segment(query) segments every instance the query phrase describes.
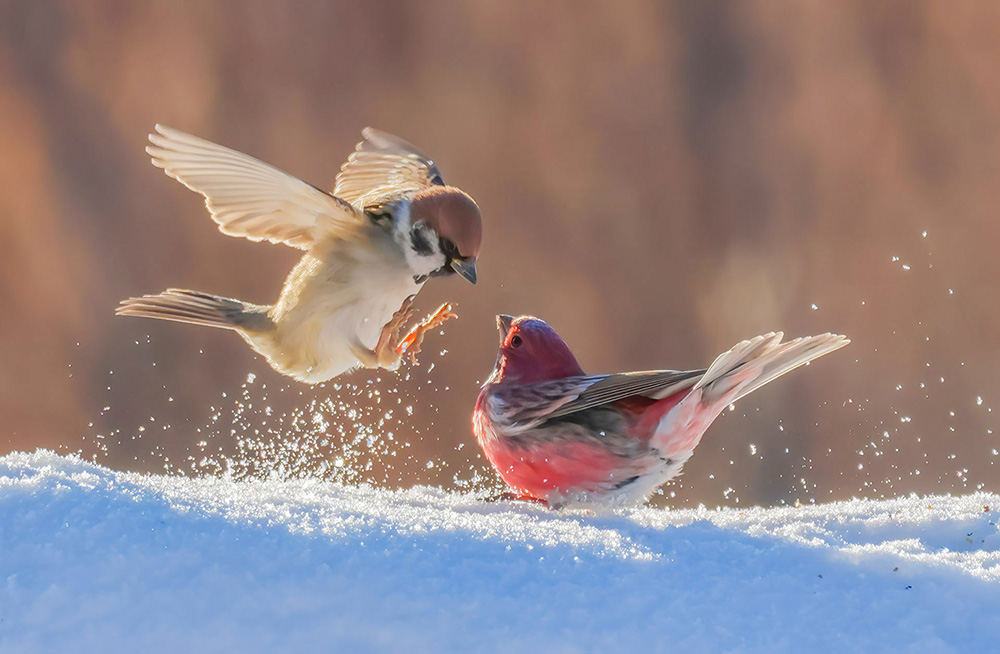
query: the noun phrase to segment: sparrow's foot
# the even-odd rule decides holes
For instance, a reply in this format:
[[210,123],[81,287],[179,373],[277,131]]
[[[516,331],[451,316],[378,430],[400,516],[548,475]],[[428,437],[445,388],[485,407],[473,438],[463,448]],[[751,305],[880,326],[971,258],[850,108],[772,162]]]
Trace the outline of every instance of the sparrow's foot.
[[451,303],[444,303],[431,315],[413,328],[395,348],[399,356],[407,356],[413,364],[417,363],[416,355],[420,352],[422,343],[427,332],[438,327],[448,320],[458,317]]
[[379,339],[374,350],[369,349],[355,339],[351,345],[351,349],[364,368],[381,368],[394,371],[399,365],[401,358],[401,353],[397,351],[400,340],[399,335],[406,323],[416,313],[412,306],[416,295],[411,295],[404,300],[400,308],[382,328]]
[[352,338],[349,343],[350,350],[363,368],[372,368],[377,367],[377,359],[374,352],[366,347],[358,340]]

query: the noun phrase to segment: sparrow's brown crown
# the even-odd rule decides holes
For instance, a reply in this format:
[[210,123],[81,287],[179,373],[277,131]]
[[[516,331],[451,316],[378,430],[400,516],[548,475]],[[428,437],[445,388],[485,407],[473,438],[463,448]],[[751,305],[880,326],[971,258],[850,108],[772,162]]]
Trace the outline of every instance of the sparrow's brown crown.
[[411,220],[421,220],[436,231],[439,236],[454,243],[462,259],[473,259],[479,255],[482,238],[482,219],[478,206],[471,197],[456,187],[435,185],[420,190],[413,198],[411,208]]

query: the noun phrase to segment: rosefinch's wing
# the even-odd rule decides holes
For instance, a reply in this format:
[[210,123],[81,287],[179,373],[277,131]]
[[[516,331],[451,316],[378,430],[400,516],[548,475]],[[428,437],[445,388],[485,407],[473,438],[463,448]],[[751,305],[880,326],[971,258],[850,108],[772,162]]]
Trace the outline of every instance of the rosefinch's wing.
[[368,127],[363,130],[363,138],[342,168],[336,179],[333,195],[355,205],[366,204],[360,200],[368,195],[381,197],[402,191],[415,191],[427,186],[444,185],[440,172],[434,162],[411,144],[390,134]]
[[145,148],[155,166],[206,198],[206,205],[221,231],[227,235],[243,237],[253,241],[268,241],[308,250],[320,234],[358,228],[363,216],[350,204],[251,156],[162,125],[155,125],[156,133],[148,135],[152,145]]
[[608,375],[590,386],[575,399],[560,406],[547,417],[552,418],[559,417],[614,402],[630,397],[639,396],[658,400],[695,385],[704,373],[704,370],[686,371],[674,371],[666,370],[623,373]]
[[518,429],[527,429],[547,420],[560,417],[627,398],[637,396],[659,399],[694,385],[703,374],[705,370],[695,371],[652,371],[590,376],[577,376],[539,382],[517,386],[502,386],[494,388],[489,395],[487,406],[491,419],[500,424]]

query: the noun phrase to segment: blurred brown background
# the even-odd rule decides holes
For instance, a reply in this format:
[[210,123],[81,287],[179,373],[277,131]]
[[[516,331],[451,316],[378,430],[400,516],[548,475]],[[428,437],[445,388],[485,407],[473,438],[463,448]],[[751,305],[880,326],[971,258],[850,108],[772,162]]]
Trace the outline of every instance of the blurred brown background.
[[[777,328],[792,336],[837,330],[854,344],[753,394],[716,422],[665,503],[741,504],[999,488],[997,403],[1000,164],[1000,4],[908,2],[328,2],[58,2],[4,0],[0,5],[0,398],[1,452],[45,447],[82,454],[122,469],[206,471],[228,456],[285,474],[306,473],[397,486],[421,483],[454,487],[491,477],[469,431],[469,411],[495,356],[494,313],[534,313],[560,330],[588,371],[702,367],[738,340]],[[156,121],[238,148],[327,188],[367,123],[398,134],[432,154],[448,180],[476,197],[488,222],[478,287],[451,278],[428,284],[418,303],[428,311],[445,299],[457,300],[461,318],[428,340],[422,365],[398,375],[361,372],[317,389],[283,379],[229,332],[112,316],[121,298],[178,285],[259,302],[272,302],[298,251],[223,237],[198,197],[151,166],[142,148]]]

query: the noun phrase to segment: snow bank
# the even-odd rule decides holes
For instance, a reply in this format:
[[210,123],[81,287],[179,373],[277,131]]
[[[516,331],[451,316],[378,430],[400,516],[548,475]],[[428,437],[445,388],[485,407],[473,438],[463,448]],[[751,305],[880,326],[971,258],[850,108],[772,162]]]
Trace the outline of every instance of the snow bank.
[[1000,535],[996,522],[1000,495],[941,496],[770,509],[665,511],[648,509],[617,513],[553,512],[534,505],[484,502],[476,497],[423,488],[393,492],[314,482],[245,482],[127,474],[45,451],[10,454],[0,461],[0,652],[215,651],[635,651],[993,651],[1000,642]]

